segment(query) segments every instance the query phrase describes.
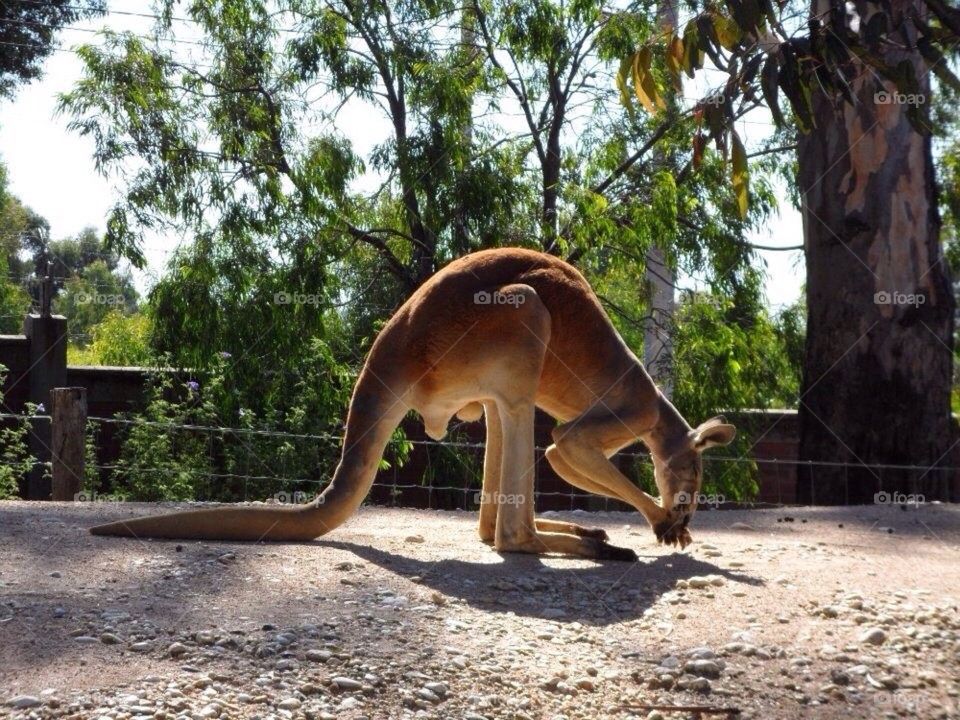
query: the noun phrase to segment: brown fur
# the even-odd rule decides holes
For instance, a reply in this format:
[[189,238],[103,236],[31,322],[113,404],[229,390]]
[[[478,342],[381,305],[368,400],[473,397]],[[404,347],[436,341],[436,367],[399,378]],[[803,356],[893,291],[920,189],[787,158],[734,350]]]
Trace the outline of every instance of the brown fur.
[[[685,546],[690,540],[687,524],[695,508],[701,473],[700,451],[732,440],[735,430],[718,417],[692,430],[654,383],[611,324],[590,286],[575,268],[550,255],[518,248],[477,252],[453,262],[424,283],[394,315],[376,339],[353,392],[341,459],[328,488],[311,504],[295,507],[219,508],[120,521],[92,528],[93,534],[149,537],[248,540],[308,540],[327,533],[352,515],[368,493],[387,442],[403,416],[411,409],[420,412],[429,435],[441,439],[452,416],[478,420],[482,409],[488,424],[479,535],[501,551],[553,552],[598,558],[631,559],[634,552],[607,545],[604,531],[558,521],[535,520],[533,510],[533,409],[538,406],[560,421],[545,456],[559,475],[578,488],[628,502],[644,515],[661,541]],[[636,487],[607,458],[641,438],[653,454],[660,504]],[[487,293],[490,303],[477,302],[477,293]]]

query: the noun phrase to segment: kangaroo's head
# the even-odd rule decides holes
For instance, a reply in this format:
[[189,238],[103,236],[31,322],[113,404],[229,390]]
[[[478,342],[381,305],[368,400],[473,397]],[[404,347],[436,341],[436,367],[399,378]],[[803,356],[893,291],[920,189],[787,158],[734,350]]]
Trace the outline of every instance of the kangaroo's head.
[[722,416],[717,416],[703,423],[688,433],[669,456],[661,459],[653,458],[656,484],[660,492],[662,506],[668,511],[668,519],[654,529],[659,539],[671,544],[679,541],[685,546],[686,527],[696,510],[702,482],[702,453],[711,447],[728,445],[734,438],[737,430]]

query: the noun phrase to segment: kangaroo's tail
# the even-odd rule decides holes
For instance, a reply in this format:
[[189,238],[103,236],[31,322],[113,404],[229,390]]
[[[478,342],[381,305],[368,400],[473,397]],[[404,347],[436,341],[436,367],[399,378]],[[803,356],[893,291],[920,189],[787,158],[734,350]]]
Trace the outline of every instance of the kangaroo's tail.
[[368,493],[373,482],[385,447],[407,408],[364,369],[359,378],[351,400],[341,458],[330,484],[313,502],[304,505],[275,507],[245,506],[216,508],[121,520],[91,528],[91,534],[134,537],[261,541],[265,540],[284,541],[309,540],[325,534],[342,523],[356,511]]

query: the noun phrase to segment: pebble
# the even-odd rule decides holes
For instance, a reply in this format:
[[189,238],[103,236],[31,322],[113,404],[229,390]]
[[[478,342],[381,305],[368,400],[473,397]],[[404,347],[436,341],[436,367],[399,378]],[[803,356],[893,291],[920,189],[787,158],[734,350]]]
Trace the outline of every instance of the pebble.
[[22,695],[11,698],[6,704],[10,707],[17,709],[25,709],[38,706],[42,703],[39,698],[31,695]]
[[167,653],[172,657],[178,657],[187,653],[188,651],[187,646],[179,642],[173,642],[167,649]]
[[683,690],[687,690],[702,693],[709,693],[712,689],[710,681],[703,677],[697,677],[683,676],[676,682],[676,687]]
[[443,682],[428,682],[423,686],[428,690],[441,698],[446,697],[449,692],[449,688],[447,684]]
[[119,644],[123,641],[121,639],[118,635],[109,632],[105,632],[100,635],[100,640],[103,644],[112,645]]
[[887,635],[885,631],[880,628],[868,628],[860,635],[859,640],[860,644],[881,645],[887,640]]
[[717,587],[723,586],[727,583],[724,577],[717,575],[708,575],[706,576],[693,576],[687,579],[686,583],[689,588],[700,589],[707,588],[712,586]]
[[719,678],[721,673],[722,669],[718,663],[712,660],[707,659],[689,660],[684,666],[684,672],[702,678]]
[[277,707],[284,710],[298,710],[303,705],[299,699],[292,697],[283,700],[277,704]]
[[333,678],[332,682],[337,686],[337,688],[343,691],[351,691],[360,690],[362,687],[362,683],[354,679],[347,677],[339,676]]
[[425,542],[424,538],[420,535],[413,535],[405,537],[405,542],[410,543],[417,543],[417,544]]

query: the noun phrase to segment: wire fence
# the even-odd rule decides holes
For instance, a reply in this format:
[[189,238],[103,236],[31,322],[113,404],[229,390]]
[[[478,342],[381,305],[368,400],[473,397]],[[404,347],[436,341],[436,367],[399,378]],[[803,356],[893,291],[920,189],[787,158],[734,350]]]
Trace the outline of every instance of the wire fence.
[[[187,499],[226,501],[302,502],[312,499],[327,486],[338,461],[343,437],[339,432],[301,433],[250,427],[232,427],[120,417],[87,417],[86,438],[88,449],[82,488],[87,496],[124,497],[134,500]],[[934,500],[960,502],[960,467],[952,465],[886,464],[766,457],[751,453],[743,456],[703,455],[706,484],[698,499],[700,506],[721,509],[748,506],[787,506],[799,504],[919,504]],[[475,437],[480,426],[453,425],[448,440],[420,439],[410,432],[396,435],[387,447],[370,495],[372,503],[425,508],[475,509],[481,501],[484,443]],[[545,458],[546,446],[535,446],[535,503],[539,510],[602,510],[629,509],[627,505],[608,497],[589,494],[561,480]],[[655,493],[651,456],[640,449],[617,453],[612,459],[625,474]],[[0,423],[30,425],[51,422],[51,416],[0,413]],[[725,493],[723,489],[745,478],[755,481],[754,491]],[[45,460],[32,461],[31,468],[48,466]]]

